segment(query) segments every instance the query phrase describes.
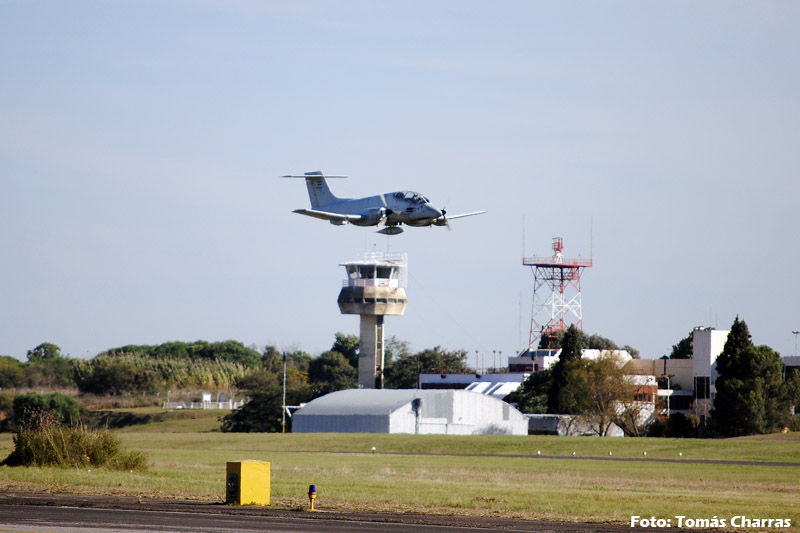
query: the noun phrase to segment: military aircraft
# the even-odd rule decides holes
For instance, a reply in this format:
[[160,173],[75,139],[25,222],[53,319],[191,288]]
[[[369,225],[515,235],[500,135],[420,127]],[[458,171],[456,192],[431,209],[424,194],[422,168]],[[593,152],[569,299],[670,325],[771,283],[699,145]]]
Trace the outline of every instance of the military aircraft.
[[403,233],[402,224],[415,227],[430,226],[449,226],[449,220],[486,213],[487,210],[448,216],[445,209],[434,207],[425,196],[411,191],[399,191],[361,198],[339,198],[332,193],[327,184],[326,178],[344,178],[348,176],[332,175],[325,175],[320,170],[299,175],[287,175],[283,178],[305,178],[312,209],[297,209],[292,212],[326,220],[335,225],[352,224],[358,226],[384,226],[377,233],[395,235]]

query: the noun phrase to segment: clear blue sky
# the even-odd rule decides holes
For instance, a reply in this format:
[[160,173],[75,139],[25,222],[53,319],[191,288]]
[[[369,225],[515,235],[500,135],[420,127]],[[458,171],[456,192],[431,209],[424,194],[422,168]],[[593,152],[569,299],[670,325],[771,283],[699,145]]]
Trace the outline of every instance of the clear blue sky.
[[[800,81],[800,3],[788,1],[744,2],[345,2],[178,1],[52,2],[6,0],[0,6],[0,351],[21,359],[40,342],[54,342],[71,356],[90,357],[105,349],[131,343],[229,339],[318,353],[331,346],[335,332],[358,333],[358,317],[340,315],[335,301],[345,272],[338,264],[367,249],[402,251],[410,255],[407,315],[387,318],[387,331],[419,350],[434,346],[510,354],[527,345],[533,275],[522,263],[524,229],[526,253],[548,255],[552,236],[564,237],[567,256],[594,254],[595,265],[583,278],[584,329],[640,349],[643,357],[660,357],[698,324],[728,328],[738,313],[748,324],[755,341],[792,356],[799,317]],[[332,184],[339,195],[359,196],[404,189],[420,191],[452,213],[488,209],[490,214],[455,221],[452,228],[411,228],[396,238],[376,235],[373,228],[339,227],[290,212],[309,205],[304,183],[277,176],[314,170],[351,176]]]

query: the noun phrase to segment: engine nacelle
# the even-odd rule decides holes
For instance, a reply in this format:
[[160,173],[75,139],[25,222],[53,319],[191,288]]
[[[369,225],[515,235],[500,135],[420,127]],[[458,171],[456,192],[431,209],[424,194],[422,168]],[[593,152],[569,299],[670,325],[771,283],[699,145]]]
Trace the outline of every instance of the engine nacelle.
[[386,215],[386,209],[382,207],[378,208],[373,208],[367,209],[358,213],[362,218],[358,221],[354,221],[353,224],[360,226],[370,226],[377,225]]

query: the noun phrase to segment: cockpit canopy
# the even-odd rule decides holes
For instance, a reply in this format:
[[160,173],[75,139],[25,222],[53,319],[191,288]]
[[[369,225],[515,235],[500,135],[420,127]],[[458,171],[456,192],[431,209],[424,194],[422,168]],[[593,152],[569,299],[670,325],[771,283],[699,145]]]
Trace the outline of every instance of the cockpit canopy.
[[399,200],[405,200],[411,203],[418,204],[426,204],[430,203],[428,198],[415,192],[411,191],[399,191],[394,193],[394,197]]

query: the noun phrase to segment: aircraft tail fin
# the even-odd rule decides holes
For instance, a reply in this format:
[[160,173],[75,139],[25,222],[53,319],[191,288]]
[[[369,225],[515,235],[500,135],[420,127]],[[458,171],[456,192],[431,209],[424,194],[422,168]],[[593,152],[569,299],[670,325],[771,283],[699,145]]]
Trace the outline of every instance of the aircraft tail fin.
[[348,176],[332,175],[325,175],[320,171],[308,172],[303,175],[288,175],[282,177],[289,178],[304,178],[307,186],[312,209],[341,200],[332,193],[327,183],[326,178],[345,178]]

